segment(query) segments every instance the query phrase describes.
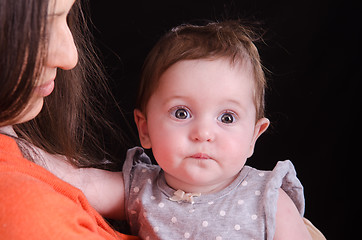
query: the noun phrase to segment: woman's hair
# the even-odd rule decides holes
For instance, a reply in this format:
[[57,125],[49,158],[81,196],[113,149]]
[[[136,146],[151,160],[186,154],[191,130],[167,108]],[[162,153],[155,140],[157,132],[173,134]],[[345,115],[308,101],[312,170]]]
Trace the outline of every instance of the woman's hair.
[[35,81],[39,77],[41,64],[44,58],[46,45],[43,39],[46,27],[46,23],[48,0],[42,1],[33,0],[29,1],[22,1],[0,0],[0,79],[1,83],[0,96],[0,124],[6,124],[20,114],[30,99]]
[[255,86],[254,102],[256,107],[256,121],[264,116],[264,94],[266,85],[266,81],[258,51],[253,42],[259,39],[256,33],[250,28],[242,25],[240,21],[236,21],[213,22],[203,26],[199,26],[187,24],[174,28],[163,36],[156,44],[148,55],[143,66],[143,70],[137,100],[136,107],[145,114],[148,101],[151,96],[158,86],[161,75],[172,65],[179,61],[186,60],[223,58],[230,59],[231,64],[244,61],[250,61],[253,67],[253,71]]
[[[66,71],[58,69],[56,80],[56,87],[51,95],[45,98],[43,109],[37,117],[25,123],[17,124],[14,128],[20,138],[50,153],[65,155],[71,163],[79,167],[103,166],[107,162],[102,160],[107,156],[102,141],[106,134],[103,130],[108,129],[110,133],[114,133],[112,124],[103,117],[105,101],[114,99],[108,97],[110,92],[107,86],[104,71],[95,50],[92,45],[93,40],[87,24],[85,1],[76,0],[67,18],[68,24],[73,36],[78,52],[78,63],[74,69]],[[47,15],[49,0],[28,0],[24,1],[0,0],[0,125],[14,124],[13,122],[25,108],[31,96],[35,83],[39,76],[46,57],[47,51],[46,33]]]

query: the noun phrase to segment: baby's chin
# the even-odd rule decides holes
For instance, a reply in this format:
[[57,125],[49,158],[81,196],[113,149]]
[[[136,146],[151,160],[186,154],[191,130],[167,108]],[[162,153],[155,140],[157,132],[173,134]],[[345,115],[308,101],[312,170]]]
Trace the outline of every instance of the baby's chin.
[[166,180],[169,185],[173,188],[177,190],[179,189],[187,193],[194,193],[209,194],[218,192],[222,190],[228,186],[237,178],[238,174],[226,178],[221,174],[218,178],[217,175],[219,174],[209,171],[210,172],[205,171],[193,172],[188,172],[182,175],[184,176],[178,178],[180,179],[175,181],[174,182],[175,178],[169,175],[165,174]]

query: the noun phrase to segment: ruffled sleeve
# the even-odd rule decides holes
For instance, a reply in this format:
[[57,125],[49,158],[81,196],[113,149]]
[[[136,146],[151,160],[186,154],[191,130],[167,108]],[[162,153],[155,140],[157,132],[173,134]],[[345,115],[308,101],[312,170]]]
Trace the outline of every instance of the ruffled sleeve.
[[123,166],[123,170],[122,170],[124,178],[124,183],[126,192],[129,192],[126,190],[129,190],[131,186],[131,180],[132,182],[134,176],[133,171],[133,167],[138,163],[151,164],[151,161],[147,155],[145,154],[143,149],[139,147],[135,147],[133,148],[128,150],[125,162]]
[[296,175],[295,169],[290,160],[278,162],[273,171],[268,174],[268,178],[264,192],[263,204],[265,212],[266,218],[266,229],[267,239],[272,240],[275,232],[276,221],[275,221],[277,206],[277,202],[279,195],[279,188],[283,189],[292,200],[297,208],[301,216],[304,216],[305,203],[303,191],[303,187]]
[[[143,149],[139,147],[136,147],[128,150],[125,162],[123,168],[123,174],[125,190],[125,195],[126,217],[130,225],[137,225],[132,222],[138,222],[137,214],[135,214],[140,212],[139,197],[144,196],[151,196],[152,187],[156,186],[156,180],[158,176],[161,168],[157,165],[153,165],[149,157],[145,154]],[[138,234],[137,228],[133,234]]]

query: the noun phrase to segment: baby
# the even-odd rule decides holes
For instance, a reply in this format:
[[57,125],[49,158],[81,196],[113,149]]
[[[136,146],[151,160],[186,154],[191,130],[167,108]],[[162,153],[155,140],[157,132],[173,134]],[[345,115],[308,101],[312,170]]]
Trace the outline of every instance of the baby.
[[211,23],[205,26],[183,25],[173,29],[160,39],[150,53],[145,61],[136,108],[134,116],[143,148],[151,148],[158,165],[153,165],[141,148],[134,148],[128,151],[127,157],[123,170],[125,206],[124,212],[130,224],[132,233],[144,239],[234,239],[311,239],[302,219],[304,208],[303,188],[296,176],[294,168],[290,161],[278,162],[273,171],[260,171],[245,165],[246,160],[253,154],[255,144],[258,138],[269,126],[269,120],[264,117],[264,91],[266,83],[258,52],[253,42],[253,32],[234,21]]

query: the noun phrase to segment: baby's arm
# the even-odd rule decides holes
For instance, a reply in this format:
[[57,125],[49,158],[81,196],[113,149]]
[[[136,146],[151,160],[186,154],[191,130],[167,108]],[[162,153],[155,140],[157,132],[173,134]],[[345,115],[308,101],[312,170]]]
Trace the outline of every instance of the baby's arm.
[[289,239],[298,240],[312,240],[312,239],[296,207],[293,202],[285,192],[281,189],[279,189],[279,196],[277,204],[276,221],[276,229],[274,237],[274,240],[291,240]]

